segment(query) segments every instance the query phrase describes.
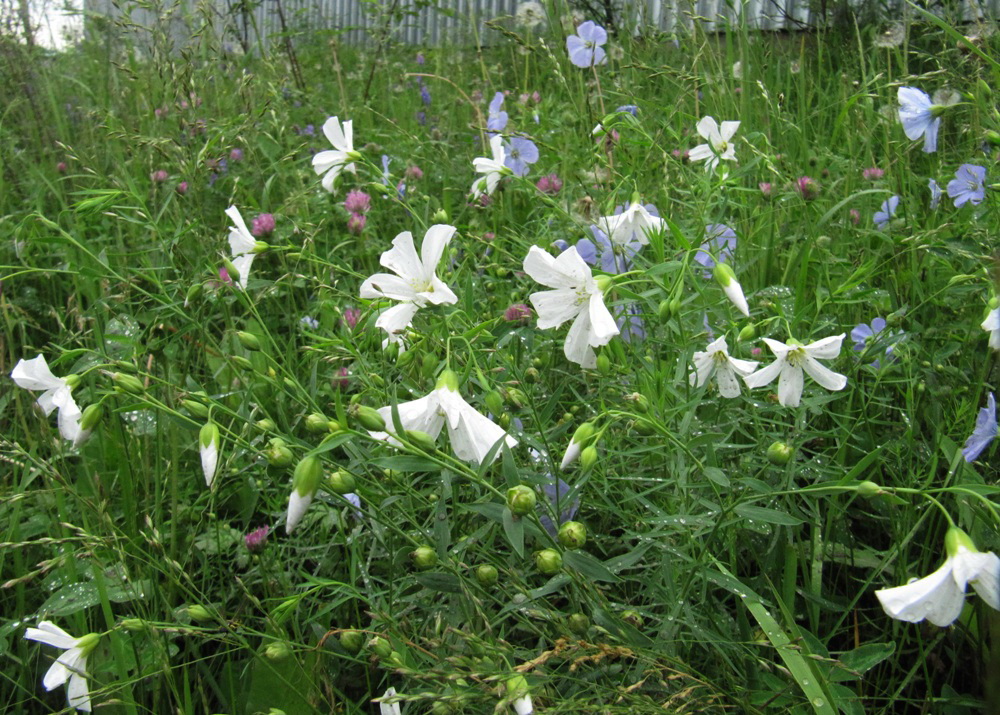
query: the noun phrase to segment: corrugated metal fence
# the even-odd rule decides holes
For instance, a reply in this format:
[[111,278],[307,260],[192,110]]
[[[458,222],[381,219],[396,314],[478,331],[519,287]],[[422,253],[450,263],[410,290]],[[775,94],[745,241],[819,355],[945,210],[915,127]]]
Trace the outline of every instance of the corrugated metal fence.
[[[155,28],[180,41],[208,20],[224,41],[266,45],[284,31],[334,30],[342,42],[359,43],[376,41],[388,27],[391,40],[416,45],[434,46],[481,41],[488,44],[497,40],[500,34],[486,24],[493,19],[510,18],[510,29],[525,31],[513,21],[522,0],[440,0],[432,5],[406,0],[181,0],[84,0],[87,11],[116,19],[127,19],[127,24],[150,31]],[[905,18],[910,14],[903,0],[784,0],[623,0],[619,7],[620,15],[635,34],[650,30],[679,31],[699,23],[709,32],[743,24],[749,28],[765,30],[795,30],[818,26],[831,15],[830,8],[846,3],[866,18]],[[967,21],[986,16],[998,17],[1000,0],[958,0],[938,11],[952,21]],[[550,20],[563,21],[569,19],[564,0],[556,0],[557,11],[550,5]]]

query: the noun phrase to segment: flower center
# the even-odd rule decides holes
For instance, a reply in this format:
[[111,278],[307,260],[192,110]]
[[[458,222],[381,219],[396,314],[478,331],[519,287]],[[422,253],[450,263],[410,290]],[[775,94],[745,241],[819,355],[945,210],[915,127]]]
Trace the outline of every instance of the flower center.
[[804,347],[798,347],[786,353],[786,362],[793,367],[801,367],[808,357]]
[[726,353],[720,350],[713,353],[712,356],[713,361],[718,365],[720,365],[727,362],[727,357]]

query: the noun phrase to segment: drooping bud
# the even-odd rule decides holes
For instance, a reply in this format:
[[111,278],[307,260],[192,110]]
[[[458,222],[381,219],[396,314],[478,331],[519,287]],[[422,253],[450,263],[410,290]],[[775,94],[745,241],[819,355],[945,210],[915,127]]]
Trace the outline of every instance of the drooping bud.
[[387,658],[392,652],[391,644],[385,639],[378,636],[375,636],[368,641],[367,646],[370,651],[380,658]]
[[492,390],[486,394],[484,401],[490,413],[494,415],[500,415],[504,409],[503,397],[497,391]]
[[321,413],[310,413],[305,420],[305,426],[308,431],[314,433],[323,433],[328,431],[329,427],[329,419]]
[[790,460],[794,453],[794,449],[790,446],[780,441],[776,441],[769,446],[766,453],[768,461],[777,466],[781,466],[787,464]]
[[578,427],[574,433],[560,464],[560,469],[564,470],[579,457],[593,436],[595,431],[593,423],[589,422],[585,422]]
[[526,679],[522,675],[518,675],[507,680],[505,687],[507,698],[511,700],[511,704],[517,715],[531,715],[534,711]]
[[666,322],[674,315],[674,311],[672,309],[672,304],[670,300],[664,299],[658,305],[657,313],[660,320]]
[[73,442],[75,447],[79,447],[85,443],[89,438],[92,432],[101,421],[104,413],[103,403],[99,402],[87,406],[83,411],[80,423],[80,430]]
[[535,508],[537,502],[537,498],[534,489],[524,485],[519,485],[509,489],[506,498],[508,507],[513,515],[520,516],[524,516],[532,512]]
[[740,332],[738,336],[738,341],[742,342],[752,340],[756,337],[756,331],[754,325],[746,325]]
[[420,546],[410,554],[414,564],[419,570],[427,570],[436,566],[438,562],[438,556],[435,550],[428,546]]
[[361,632],[353,630],[348,630],[340,632],[338,639],[340,644],[348,653],[357,654],[362,649],[364,637]]
[[244,357],[239,355],[233,355],[228,358],[233,364],[242,369],[250,371],[254,370],[254,367],[251,361]]
[[322,463],[316,456],[306,456],[296,465],[293,477],[293,487],[289,500],[286,521],[286,533],[291,533],[307,510],[319,486],[323,473]]
[[408,441],[420,449],[426,452],[432,452],[436,451],[436,441],[428,433],[418,430],[407,430],[405,434]]
[[216,423],[208,422],[201,429],[199,435],[199,442],[201,462],[207,487],[211,488],[218,467],[220,440],[220,433]]
[[585,526],[581,522],[573,521],[565,521],[559,529],[558,534],[558,540],[561,545],[569,549],[578,549],[583,547],[586,542],[587,535]]
[[222,262],[226,272],[227,277],[232,284],[239,284],[241,276],[239,271],[229,259],[224,258]]
[[604,376],[609,376],[611,373],[611,365],[610,360],[605,353],[602,353],[596,357],[596,366],[599,373]]
[[118,372],[113,372],[110,376],[116,390],[121,392],[138,395],[144,393],[144,387],[141,381],[135,376]]
[[355,491],[356,483],[355,477],[351,474],[343,470],[338,470],[330,474],[327,481],[330,488],[334,493],[342,495],[353,493]]
[[207,418],[209,413],[208,407],[202,403],[192,399],[185,399],[181,401],[181,405],[186,409],[194,416],[203,419]]
[[258,337],[248,332],[242,331],[238,331],[236,335],[239,341],[244,348],[250,351],[261,351],[261,346]]
[[585,472],[589,471],[597,463],[599,456],[596,446],[590,445],[582,450],[580,457],[581,470]]
[[459,383],[457,374],[450,369],[447,368],[439,374],[436,384],[435,389],[448,389],[449,391],[456,392],[459,390]]
[[262,418],[256,422],[255,426],[259,429],[266,432],[269,431],[273,431],[276,429],[276,425],[272,419],[268,418]]
[[607,293],[611,288],[613,284],[613,280],[611,276],[605,275],[599,275],[594,279],[598,289],[603,294]]
[[265,456],[271,466],[278,467],[285,467],[290,466],[293,460],[293,454],[284,441],[280,438],[275,437],[271,439],[265,452]]
[[867,499],[873,498],[881,494],[883,490],[878,484],[872,481],[867,480],[861,482],[858,486],[857,490],[859,495]]
[[562,567],[562,557],[560,553],[553,549],[544,549],[534,553],[536,567],[543,575],[553,575],[559,572]]
[[196,283],[191,285],[186,292],[184,307],[188,307],[190,303],[194,302],[199,297],[203,290],[203,283]]
[[385,419],[373,408],[356,403],[348,407],[348,415],[350,419],[358,424],[363,428],[370,431],[384,431],[386,427]]
[[291,654],[291,650],[286,642],[282,641],[275,641],[268,644],[265,649],[264,654],[268,659],[278,661],[284,660]]
[[435,373],[439,364],[439,359],[434,353],[425,353],[421,360],[421,373],[424,378],[431,378]]
[[744,316],[749,317],[749,308],[741,287],[736,279],[735,274],[731,267],[724,263],[718,262],[714,267],[713,272],[715,279],[723,289],[728,298]]
[[213,620],[214,618],[213,614],[205,607],[199,604],[194,604],[187,607],[188,616],[194,621],[199,622],[203,622]]
[[475,576],[479,584],[485,587],[489,587],[495,585],[498,581],[499,574],[497,569],[493,565],[487,564],[483,564],[476,569]]
[[951,526],[946,534],[945,541],[946,551],[949,557],[954,557],[958,555],[960,549],[964,549],[972,553],[978,553],[978,550],[973,542],[966,532],[956,526]]

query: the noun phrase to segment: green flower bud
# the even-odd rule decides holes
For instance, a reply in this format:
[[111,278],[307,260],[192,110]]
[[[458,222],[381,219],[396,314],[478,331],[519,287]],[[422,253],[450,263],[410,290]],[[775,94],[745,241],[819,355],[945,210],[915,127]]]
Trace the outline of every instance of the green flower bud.
[[391,343],[386,347],[385,352],[387,356],[387,359],[391,360],[395,357],[395,364],[401,368],[408,366],[415,358],[415,354],[414,351],[408,351],[399,353],[399,348],[397,343]]
[[449,391],[456,392],[459,390],[459,382],[457,374],[450,369],[447,368],[441,372],[436,382],[436,389],[448,389]]
[[448,213],[443,208],[439,208],[432,215],[431,220],[436,224],[440,224],[447,223],[449,219]]
[[312,456],[307,456],[300,460],[296,466],[293,475],[293,490],[301,496],[307,496],[315,494],[318,488],[323,475],[323,467],[318,457]]
[[517,675],[507,680],[505,686],[506,695],[508,699],[518,699],[527,696],[529,693],[528,683],[522,675]]
[[276,428],[274,421],[269,418],[262,418],[256,422],[256,427],[262,431],[268,432],[269,431],[274,431]]
[[292,452],[281,438],[274,438],[270,440],[268,448],[264,452],[266,458],[271,466],[284,468],[292,464],[294,457]]
[[634,427],[635,431],[640,435],[645,436],[650,436],[656,433],[656,429],[653,423],[647,419],[644,418],[636,420]]
[[235,355],[229,357],[230,361],[239,368],[250,371],[254,369],[252,362],[246,358],[242,356]]
[[946,551],[949,557],[953,557],[957,555],[960,548],[963,548],[972,553],[978,553],[978,550],[973,542],[966,532],[956,526],[951,526],[946,534],[945,541]]
[[336,434],[344,430],[340,423],[336,420],[331,419],[327,423],[327,430],[332,434]]
[[328,431],[329,419],[321,413],[312,413],[307,416],[305,420],[305,426],[308,431],[314,433],[323,433]]
[[540,376],[539,370],[533,367],[530,367],[525,370],[524,377],[524,381],[528,384],[535,384],[539,382]]
[[287,643],[283,641],[275,641],[270,643],[265,647],[264,654],[268,659],[278,661],[285,660],[291,654],[291,650]]
[[595,278],[595,282],[599,291],[603,294],[605,294],[613,287],[613,280],[611,276],[605,275],[600,275]]
[[589,629],[590,625],[589,617],[581,613],[576,613],[570,615],[567,619],[566,624],[570,631],[579,635],[585,635]]
[[713,276],[720,286],[724,288],[730,285],[730,283],[736,280],[735,274],[733,270],[728,264],[717,262],[714,267],[713,272]]
[[391,644],[385,639],[378,636],[375,636],[368,641],[367,646],[370,651],[380,658],[388,658],[392,651]]
[[426,378],[431,378],[435,373],[439,364],[439,359],[434,353],[427,353],[423,355],[421,362],[421,374]]
[[341,632],[338,637],[340,645],[350,654],[355,654],[359,653],[363,645],[364,637],[361,632],[354,630],[347,630]]
[[510,388],[507,392],[507,403],[520,410],[527,404],[527,399],[524,393],[520,390],[516,388]]
[[89,633],[76,640],[75,647],[80,650],[81,654],[85,656],[90,654],[96,647],[100,640],[101,636],[96,633]]
[[562,524],[558,532],[558,540],[561,545],[569,549],[578,549],[583,547],[586,542],[587,535],[585,526],[581,522],[573,521],[567,521]]
[[738,341],[741,342],[752,340],[756,337],[756,331],[754,325],[746,325],[740,332],[738,336]]
[[604,376],[610,375],[611,371],[611,367],[610,360],[606,354],[602,353],[596,357],[596,366],[599,373]]
[[670,309],[672,314],[675,315],[679,314],[682,306],[682,301],[678,296],[670,300]]
[[867,480],[862,482],[858,486],[858,494],[865,498],[870,499],[882,493],[882,489],[878,484]]
[[227,272],[228,276],[233,283],[234,284],[238,284],[241,278],[241,274],[232,262],[228,259],[224,258],[222,262]]
[[534,556],[536,568],[544,575],[553,575],[559,572],[562,567],[562,557],[560,553],[553,549],[544,549],[539,551],[535,552]]
[[194,416],[203,419],[207,418],[209,413],[209,408],[202,403],[192,399],[185,399],[181,401],[181,405],[190,412]]
[[195,622],[202,622],[214,620],[213,614],[205,607],[199,604],[195,604],[187,607],[188,616]]
[[200,428],[199,437],[199,443],[200,447],[206,448],[214,445],[218,447],[220,443],[220,432],[216,424],[212,422],[208,422]]
[[421,570],[427,570],[435,567],[438,563],[438,555],[434,549],[428,546],[420,546],[410,554],[412,561],[417,568]]
[[143,393],[145,388],[140,380],[136,376],[125,374],[119,372],[115,372],[110,375],[116,391],[138,395]]
[[504,409],[504,403],[502,397],[496,390],[491,391],[485,396],[484,401],[490,413],[494,415],[499,415],[503,413]]
[[356,481],[354,476],[348,472],[342,470],[338,470],[330,474],[328,478],[328,484],[330,488],[334,493],[342,495],[355,492]]
[[988,101],[992,94],[992,89],[989,84],[981,76],[977,81],[977,96]]
[[648,413],[650,405],[647,397],[639,393],[632,393],[627,399],[631,400],[634,403],[636,411],[644,414]]
[[672,301],[665,299],[660,301],[657,311],[660,320],[666,322],[675,314],[672,308]]
[[369,374],[369,379],[372,384],[378,387],[385,387],[385,381],[382,376],[375,373]]
[[597,449],[595,446],[591,445],[582,450],[580,456],[580,465],[583,472],[589,471],[597,462],[599,457]]
[[87,406],[83,411],[80,423],[80,428],[84,431],[88,432],[92,430],[99,424],[103,417],[104,413],[103,404],[99,402]]
[[425,452],[436,452],[436,441],[428,433],[418,430],[406,430],[406,436],[407,440]]
[[203,291],[203,283],[195,283],[189,287],[186,293],[185,301],[184,305],[186,306],[198,299]]
[[777,466],[785,465],[790,461],[794,453],[794,449],[788,445],[780,441],[776,441],[769,446],[767,450],[767,458],[769,462]]
[[532,488],[524,485],[519,485],[509,489],[507,493],[507,505],[513,515],[520,516],[524,516],[532,512],[536,508],[537,498],[535,492]]
[[121,627],[131,632],[144,632],[148,627],[145,621],[139,618],[128,618],[122,620],[120,623]]
[[511,415],[506,412],[499,414],[498,420],[498,424],[505,430],[509,428],[512,421]]
[[497,569],[493,565],[487,564],[483,564],[476,569],[475,576],[479,584],[485,587],[489,587],[495,585],[498,581],[499,574]]
[[386,423],[383,417],[373,408],[355,403],[350,406],[348,410],[348,417],[363,428],[370,431],[384,431],[386,428]]
[[259,351],[261,348],[258,337],[250,333],[243,331],[238,331],[236,334],[239,341],[244,348],[250,351]]
[[637,628],[642,628],[644,624],[644,620],[639,612],[634,610],[629,609],[622,612],[621,617],[623,621]]

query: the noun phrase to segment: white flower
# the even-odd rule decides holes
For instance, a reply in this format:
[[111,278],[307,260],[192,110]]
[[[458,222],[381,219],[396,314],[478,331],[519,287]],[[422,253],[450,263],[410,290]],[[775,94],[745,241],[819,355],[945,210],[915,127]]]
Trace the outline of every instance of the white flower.
[[394,688],[388,688],[384,695],[378,701],[380,705],[380,715],[401,715],[401,710],[398,702],[388,704],[380,701],[382,700],[394,697],[398,694]]
[[741,286],[735,277],[735,274],[731,267],[727,264],[719,262],[714,265],[713,273],[717,281],[723,288],[726,295],[744,316],[749,317],[749,307]]
[[992,552],[982,553],[978,552],[967,535],[956,527],[951,527],[946,537],[946,545],[949,556],[941,567],[930,575],[902,586],[876,591],[876,595],[886,613],[893,618],[913,623],[926,619],[941,627],[948,626],[958,618],[964,605],[966,586],[971,583],[976,592],[992,608],[1000,610],[1000,558]]
[[402,232],[393,239],[393,247],[382,254],[380,260],[381,265],[393,271],[396,275],[384,273],[375,274],[364,281],[360,290],[360,298],[367,299],[388,298],[403,302],[382,312],[376,321],[376,326],[386,331],[391,342],[398,342],[400,333],[409,326],[418,309],[429,304],[455,304],[458,298],[447,285],[437,277],[436,270],[445,249],[456,231],[454,226],[438,224],[429,228],[422,243],[420,256],[416,253],[411,232]]
[[982,329],[990,332],[989,343],[989,347],[995,350],[1000,350],[1000,306],[990,311],[987,317],[981,324]]
[[733,78],[738,79],[743,79],[743,70],[741,61],[736,61],[732,66],[732,74]]
[[836,391],[844,389],[847,384],[847,378],[830,370],[818,362],[817,359],[833,359],[839,355],[844,334],[819,340],[804,346],[797,344],[788,344],[765,338],[763,339],[777,359],[770,365],[744,378],[747,385],[752,389],[770,384],[775,378],[779,378],[778,393],[779,403],[783,406],[796,408],[799,404],[804,382],[803,369],[819,384],[826,389]]
[[518,715],[532,715],[533,711],[533,704],[530,695],[527,694],[514,700],[512,704],[514,709]]
[[296,465],[293,475],[292,491],[290,495],[286,516],[286,533],[290,534],[295,528],[306,512],[318,489],[323,476],[323,465],[316,456],[306,456]]
[[594,278],[590,268],[578,253],[574,245],[555,258],[537,246],[532,246],[523,264],[524,271],[537,282],[555,289],[533,293],[529,298],[538,315],[538,328],[545,329],[558,327],[570,319],[574,320],[566,338],[563,351],[567,359],[586,368],[596,367],[596,357],[593,348],[607,344],[620,331],[604,302],[602,289]]
[[325,174],[321,182],[324,189],[333,194],[333,184],[338,175],[345,169],[356,174],[356,168],[353,161],[360,158],[360,154],[354,150],[352,120],[345,121],[342,129],[339,119],[335,117],[329,117],[321,128],[335,150],[328,150],[316,153],[311,161],[316,174]]
[[80,421],[82,414],[71,393],[73,379],[63,379],[55,377],[51,372],[44,357],[39,354],[36,358],[29,360],[20,360],[11,373],[11,377],[17,385],[25,389],[45,391],[37,398],[37,403],[47,417],[58,407],[58,422],[60,433],[66,440],[82,443],[86,437],[81,437]]
[[[435,389],[424,397],[395,406],[403,431],[421,431],[435,440],[447,424],[452,450],[459,459],[480,465],[499,440],[503,439],[511,449],[518,444],[517,440],[507,434],[502,428],[480,413],[462,398],[458,391],[458,379],[453,371],[446,369],[440,375]],[[388,406],[377,410],[388,426],[392,424],[392,408]],[[398,440],[384,432],[370,432],[373,438],[386,440],[395,445],[399,445]]]
[[51,666],[43,678],[42,684],[48,692],[68,682],[67,695],[69,705],[81,711],[91,712],[91,701],[87,681],[86,661],[89,654],[97,644],[99,635],[91,633],[79,638],[74,638],[52,622],[41,621],[38,628],[27,628],[24,638],[65,650]]
[[731,140],[740,125],[740,121],[722,121],[721,129],[713,117],[707,115],[699,121],[696,127],[698,132],[708,143],[696,146],[689,153],[689,160],[695,161],[707,160],[706,171],[713,171],[721,159],[736,162],[735,147]]
[[503,143],[502,135],[496,134],[490,140],[490,146],[493,158],[478,157],[473,160],[473,165],[477,173],[485,174],[474,182],[471,189],[473,196],[477,199],[484,193],[492,195],[498,183],[503,175],[512,174],[511,170],[505,166],[506,154]]
[[202,467],[207,486],[211,488],[217,470],[219,454],[220,436],[218,427],[212,422],[208,422],[201,428],[199,436],[199,448]]
[[238,282],[241,288],[245,290],[247,286],[249,272],[256,254],[267,249],[267,244],[254,238],[248,229],[238,209],[233,204],[225,212],[235,225],[230,227],[229,241],[232,257],[231,262],[239,274]]
[[690,383],[699,387],[703,386],[714,374],[717,380],[720,395],[727,398],[736,398],[741,392],[737,375],[744,377],[750,375],[756,368],[759,362],[736,359],[728,355],[728,347],[724,335],[708,345],[705,351],[696,351],[693,356],[696,373],[690,376]]
[[579,458],[582,452],[594,434],[594,427],[592,423],[587,422],[580,425],[575,431],[560,464],[560,469],[565,470],[571,464]]
[[660,217],[652,215],[640,202],[633,202],[620,214],[602,217],[598,226],[603,229],[614,245],[626,245],[634,240],[643,246],[649,243],[648,234],[658,232],[666,224]]
[[528,0],[519,4],[516,11],[515,20],[517,24],[530,29],[534,29],[545,22],[545,11],[542,5],[534,0]]

